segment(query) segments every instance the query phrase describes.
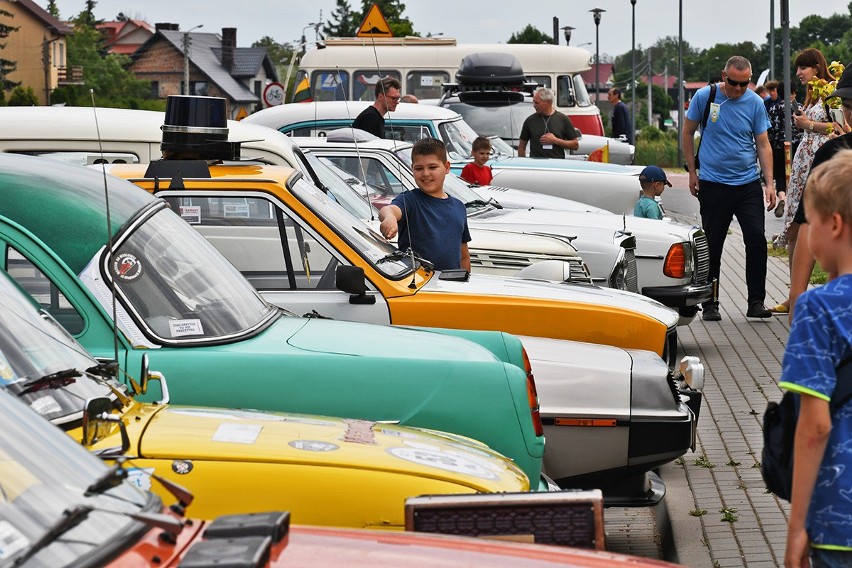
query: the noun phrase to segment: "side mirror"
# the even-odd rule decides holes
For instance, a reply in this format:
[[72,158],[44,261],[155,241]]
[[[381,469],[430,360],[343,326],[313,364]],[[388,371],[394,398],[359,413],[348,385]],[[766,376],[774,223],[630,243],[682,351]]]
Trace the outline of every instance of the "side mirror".
[[365,274],[362,267],[346,265],[338,265],[335,274],[335,284],[338,289],[342,291],[350,294],[349,304],[375,304],[376,300],[375,296],[368,295]]
[[97,454],[124,454],[130,449],[130,443],[126,428],[120,416],[111,414],[113,407],[112,403],[108,397],[97,397],[86,401],[84,408],[82,420],[82,444],[87,447],[91,446],[110,436],[116,423],[121,433],[121,448],[112,448],[101,450]]
[[148,354],[144,354],[142,359],[138,386],[134,381],[134,390],[137,395],[142,395],[146,394],[151,381],[155,381],[159,383],[162,395],[160,401],[156,402],[158,404],[168,404],[170,400],[170,396],[164,375],[156,371],[150,371]]

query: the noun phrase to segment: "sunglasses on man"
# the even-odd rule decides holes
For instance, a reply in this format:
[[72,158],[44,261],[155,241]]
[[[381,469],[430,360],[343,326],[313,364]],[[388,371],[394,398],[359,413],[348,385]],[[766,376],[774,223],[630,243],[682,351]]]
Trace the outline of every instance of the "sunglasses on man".
[[733,87],[747,88],[751,81],[751,79],[744,81],[733,81],[726,73],[725,77],[727,84]]

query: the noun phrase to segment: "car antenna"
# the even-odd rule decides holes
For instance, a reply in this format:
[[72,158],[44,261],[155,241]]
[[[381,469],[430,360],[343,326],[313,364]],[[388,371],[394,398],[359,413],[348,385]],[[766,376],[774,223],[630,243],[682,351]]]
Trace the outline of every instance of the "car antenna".
[[[411,243],[410,226],[408,216],[408,206],[402,208],[406,219],[405,228],[408,236],[409,246],[405,252],[410,255],[412,270],[412,279],[408,286],[409,289],[416,290],[416,277],[417,273],[416,266],[416,258]],[[386,96],[384,92],[384,84],[382,83],[381,72],[375,41],[375,37],[371,35],[370,38],[376,66],[378,81],[382,94]],[[364,182],[366,185],[366,176],[363,170],[363,165],[361,165],[361,169]],[[390,126],[392,135],[392,139],[395,139],[392,122]],[[356,140],[356,154],[359,154],[358,144]],[[362,163],[359,156],[359,164]],[[399,239],[396,244],[399,245]]]
[[[89,88],[99,149],[104,189],[105,206],[106,210],[107,238],[108,260],[107,266],[108,271],[112,267],[114,260],[114,256],[108,186],[105,168],[106,161],[104,154],[101,135],[100,133],[94,94],[94,90]],[[112,299],[112,310],[114,355],[115,361],[119,362],[118,332],[117,325],[117,307],[115,278],[109,277]]]
[[[351,127],[353,120],[351,116],[351,110],[348,104],[348,97],[344,96],[344,104],[346,111],[347,119],[350,125],[349,129],[350,129],[355,147],[357,157],[361,180],[364,186],[364,195],[363,197],[368,206],[371,221],[375,220],[375,215],[374,208],[371,203],[369,193],[369,186],[366,180],[366,175],[360,154],[360,150],[356,138],[355,129]],[[335,66],[338,84],[342,84],[340,66]]]

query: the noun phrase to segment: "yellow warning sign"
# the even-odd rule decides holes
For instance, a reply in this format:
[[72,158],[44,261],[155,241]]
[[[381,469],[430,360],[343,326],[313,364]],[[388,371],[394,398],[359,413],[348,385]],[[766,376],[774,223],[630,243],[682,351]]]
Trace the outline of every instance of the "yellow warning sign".
[[360,26],[356,35],[358,37],[394,37],[385,18],[377,4],[372,4],[364,20]]
[[245,108],[241,107],[239,110],[235,119],[239,121],[247,117],[249,115],[248,114]]

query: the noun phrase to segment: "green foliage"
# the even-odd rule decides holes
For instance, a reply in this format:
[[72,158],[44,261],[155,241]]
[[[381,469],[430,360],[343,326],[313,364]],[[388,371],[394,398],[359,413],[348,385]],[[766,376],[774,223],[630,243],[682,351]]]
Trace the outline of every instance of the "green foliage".
[[83,67],[84,85],[68,85],[55,89],[51,94],[51,104],[64,103],[70,106],[88,106],[92,105],[90,90],[94,91],[95,103],[99,106],[122,108],[141,108],[143,100],[150,96],[150,82],[137,79],[126,69],[130,62],[130,58],[124,55],[105,53],[101,34],[94,28],[85,23],[86,18],[79,17],[75,23],[75,33],[66,38],[69,65]]
[[532,24],[528,24],[524,29],[517,33],[513,33],[507,43],[514,44],[532,44],[553,43],[553,38],[535,28]]
[[56,0],[49,0],[46,9],[46,11],[59,20],[60,16],[59,10],[56,4]]
[[8,102],[8,106],[37,106],[39,102],[38,98],[32,87],[23,87],[19,85],[13,89]]
[[638,164],[653,164],[662,167],[678,167],[678,157],[676,131],[663,132],[655,126],[647,126],[642,129],[637,138],[634,162]]
[[322,30],[326,37],[350,37],[355,36],[358,30],[359,21],[356,21],[359,15],[353,12],[349,3],[347,0],[336,0],[336,6],[331,19],[327,21]]
[[[19,84],[5,78],[17,69],[17,63],[11,60],[0,57],[0,97],[2,97],[4,91],[10,90]],[[10,23],[4,23],[3,18],[14,18],[14,14],[4,10],[0,9],[0,38],[8,37],[9,34],[16,32],[20,28],[12,26]],[[0,51],[6,47],[6,42],[0,43]]]

